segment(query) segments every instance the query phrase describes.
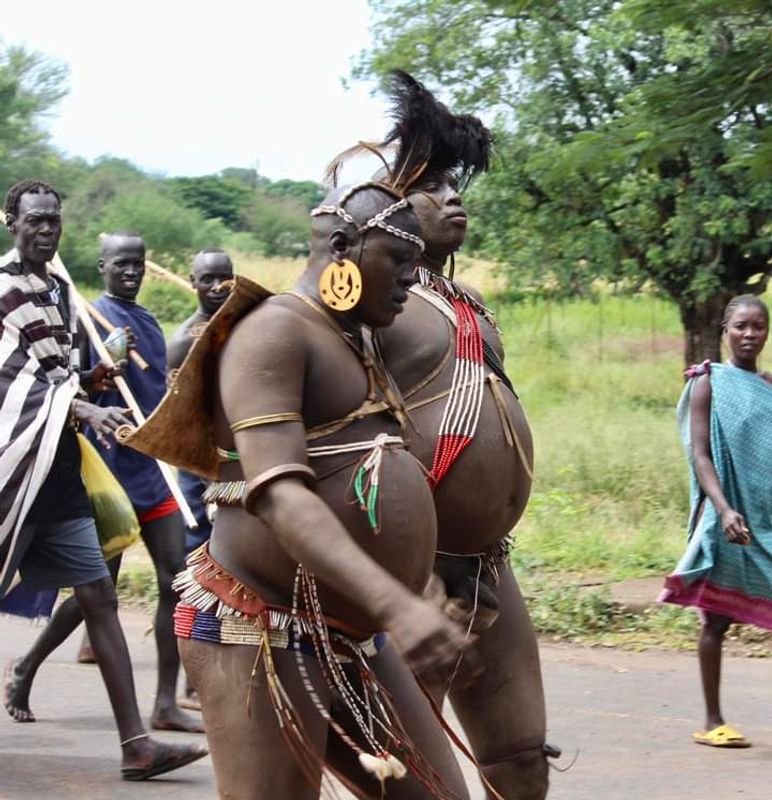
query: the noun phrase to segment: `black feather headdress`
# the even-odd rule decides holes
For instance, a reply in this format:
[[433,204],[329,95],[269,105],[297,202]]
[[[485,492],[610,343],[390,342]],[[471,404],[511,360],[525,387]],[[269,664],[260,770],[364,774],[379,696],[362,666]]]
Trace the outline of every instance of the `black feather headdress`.
[[[395,124],[382,143],[360,142],[337,156],[329,165],[325,174],[325,180],[335,186],[340,168],[352,156],[368,152],[377,154],[387,167],[388,177],[380,182],[402,195],[407,194],[416,183],[431,176],[445,176],[454,178],[462,190],[476,175],[488,169],[493,136],[477,117],[470,115],[455,115],[418,81],[404,71],[397,70],[391,73],[389,95],[392,102],[391,115]],[[387,156],[394,152],[393,162],[389,166]]]

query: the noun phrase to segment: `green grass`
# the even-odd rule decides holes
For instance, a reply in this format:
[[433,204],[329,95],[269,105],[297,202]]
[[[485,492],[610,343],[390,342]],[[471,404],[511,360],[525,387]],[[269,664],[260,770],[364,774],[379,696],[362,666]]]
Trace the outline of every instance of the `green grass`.
[[681,552],[688,505],[687,474],[675,423],[674,407],[683,384],[680,329],[675,308],[661,300],[644,295],[633,298],[605,296],[599,304],[583,300],[547,307],[544,302],[501,305],[498,313],[507,353],[506,365],[529,416],[535,439],[536,477],[528,509],[516,532],[515,562],[526,572],[564,571],[601,574],[612,579],[668,572]]

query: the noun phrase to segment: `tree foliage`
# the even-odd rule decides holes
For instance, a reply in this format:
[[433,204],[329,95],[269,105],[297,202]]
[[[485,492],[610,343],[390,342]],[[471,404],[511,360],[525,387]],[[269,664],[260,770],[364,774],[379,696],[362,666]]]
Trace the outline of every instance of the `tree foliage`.
[[65,81],[67,72],[64,66],[39,54],[30,52],[20,47],[8,47],[0,43],[0,143],[0,184],[12,184],[22,174],[43,162],[51,155],[47,135],[41,127],[43,119],[51,113],[58,102],[66,93]]
[[476,230],[471,242],[507,263],[513,281],[535,284],[552,292],[576,292],[598,275],[638,286],[649,280],[679,304],[686,332],[687,360],[718,356],[720,309],[731,294],[764,287],[772,248],[772,184],[766,151],[772,119],[768,99],[772,75],[772,6],[758,0],[737,0],[731,4],[700,0],[688,4],[651,0],[568,0],[558,3],[535,0],[374,0],[376,50],[363,56],[355,73],[382,76],[393,67],[409,68],[432,84],[446,87],[456,107],[488,113],[499,130],[499,159],[494,172],[474,188],[469,198]]
[[230,228],[237,228],[241,220],[241,212],[250,199],[252,191],[245,183],[235,178],[229,178],[211,175],[209,176],[172,178],[169,182],[173,191],[187,207],[197,210],[207,219],[219,219]]
[[295,181],[288,179],[282,179],[268,183],[265,187],[265,193],[266,197],[288,198],[294,200],[308,212],[321,203],[325,195],[323,187],[314,181]]
[[242,215],[244,227],[255,232],[263,244],[263,251],[266,256],[299,256],[308,254],[308,242],[310,234],[310,224],[305,204],[295,198],[288,196],[278,198],[272,197],[265,191],[257,190]]

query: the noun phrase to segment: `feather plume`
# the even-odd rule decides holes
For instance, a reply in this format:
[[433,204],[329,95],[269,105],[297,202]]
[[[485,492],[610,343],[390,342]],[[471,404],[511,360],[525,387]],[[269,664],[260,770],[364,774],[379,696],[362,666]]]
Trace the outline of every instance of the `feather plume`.
[[383,152],[383,145],[377,142],[370,142],[360,141],[355,145],[351,146],[334,157],[330,162],[325,169],[323,177],[323,183],[328,186],[333,187],[337,186],[338,177],[341,170],[345,163],[351,158],[368,153],[376,155],[382,162],[389,175],[390,169]]
[[391,115],[395,124],[381,146],[397,145],[397,154],[391,170],[393,188],[404,193],[421,177],[440,175],[454,176],[462,189],[479,173],[488,170],[493,135],[477,117],[465,114],[455,115],[418,81],[404,71],[396,70],[391,73],[390,95],[392,102]]
[[[386,167],[385,175],[379,172],[376,181],[402,196],[406,195],[419,180],[431,176],[447,176],[456,180],[460,189],[464,189],[476,175],[488,169],[493,136],[478,118],[472,115],[455,115],[419,82],[406,72],[397,69],[390,74],[391,116],[395,124],[381,143],[362,141],[338,154],[325,169],[324,183],[335,187],[342,166],[351,158],[367,152],[377,155]],[[392,150],[396,154],[390,167],[387,161],[387,156]]]

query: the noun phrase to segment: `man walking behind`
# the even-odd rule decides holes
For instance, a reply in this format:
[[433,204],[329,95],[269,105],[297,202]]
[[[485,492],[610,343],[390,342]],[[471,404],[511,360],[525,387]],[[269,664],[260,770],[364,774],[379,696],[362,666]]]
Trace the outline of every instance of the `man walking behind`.
[[[206,755],[204,748],[163,744],[150,739],[140,720],[127,644],[118,620],[115,590],[101,552],[89,502],[80,475],[80,453],[74,426],[87,423],[105,447],[118,427],[128,422],[124,409],[111,406],[101,408],[88,402],[82,388],[105,389],[110,375],[102,364],[80,377],[76,314],[66,283],[48,273],[46,264],[55,255],[62,229],[60,196],[51,185],[29,179],[10,188],[5,201],[6,223],[16,247],[0,260],[0,507],[0,599],[8,592],[17,571],[30,589],[53,589],[72,587],[84,617],[115,716],[122,747],[122,777],[139,781],[172,770]],[[17,722],[35,721],[28,705],[28,687],[23,659],[5,667],[4,706]]]

